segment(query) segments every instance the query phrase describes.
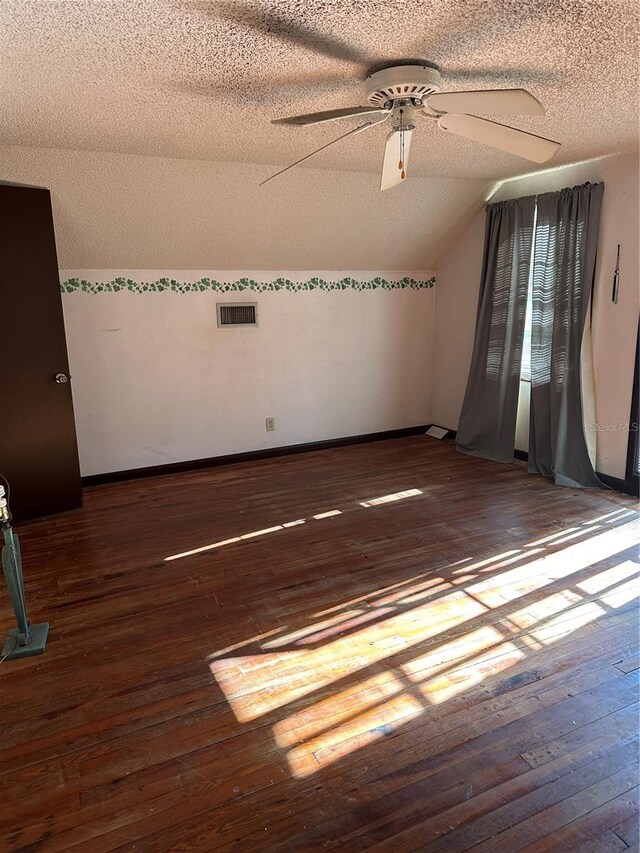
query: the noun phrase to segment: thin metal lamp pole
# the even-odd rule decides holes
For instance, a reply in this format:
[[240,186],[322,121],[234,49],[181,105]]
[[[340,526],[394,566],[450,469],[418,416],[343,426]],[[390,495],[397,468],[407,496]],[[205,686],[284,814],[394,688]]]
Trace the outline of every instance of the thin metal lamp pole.
[[31,624],[27,618],[22,567],[19,540],[11,525],[11,517],[4,486],[0,485],[0,526],[2,530],[4,542],[2,550],[2,566],[11,602],[16,619],[17,627],[9,631],[6,636],[1,656],[2,661],[40,654],[45,651],[49,630],[49,623]]

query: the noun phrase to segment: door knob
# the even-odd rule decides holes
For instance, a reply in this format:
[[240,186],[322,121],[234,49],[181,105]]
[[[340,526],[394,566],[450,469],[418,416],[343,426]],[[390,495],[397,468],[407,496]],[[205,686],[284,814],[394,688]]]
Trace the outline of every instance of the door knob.
[[65,374],[60,372],[55,375],[55,382],[59,384],[64,384],[68,382],[70,378]]

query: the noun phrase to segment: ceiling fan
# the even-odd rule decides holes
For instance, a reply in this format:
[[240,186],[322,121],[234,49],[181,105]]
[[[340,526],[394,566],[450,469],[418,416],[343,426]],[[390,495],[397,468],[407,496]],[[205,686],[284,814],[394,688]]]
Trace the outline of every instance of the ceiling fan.
[[398,64],[371,73],[366,79],[368,106],[331,110],[276,119],[271,123],[279,125],[306,126],[345,119],[364,118],[365,122],[285,167],[262,182],[264,184],[346,137],[356,135],[378,125],[387,124],[390,128],[385,145],[380,190],[386,190],[401,183],[406,177],[411,143],[417,120],[432,120],[443,130],[538,163],[547,162],[560,147],[558,142],[480,117],[476,113],[495,115],[545,115],[544,106],[524,88],[441,92],[441,74],[436,65],[429,64]]

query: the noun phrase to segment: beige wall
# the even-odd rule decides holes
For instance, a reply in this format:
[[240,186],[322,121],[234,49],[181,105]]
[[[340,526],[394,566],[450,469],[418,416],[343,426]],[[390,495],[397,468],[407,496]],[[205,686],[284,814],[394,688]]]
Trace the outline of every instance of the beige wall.
[[[611,476],[624,478],[628,435],[625,429],[618,426],[629,421],[639,304],[639,187],[638,155],[629,154],[551,170],[504,183],[493,197],[493,201],[551,191],[589,181],[605,183],[595,284],[592,327],[596,397],[597,439],[597,469]],[[472,347],[482,256],[484,214],[480,214],[437,266],[436,319],[436,375],[433,394],[433,416],[435,422],[456,429],[468,374]],[[617,243],[621,245],[619,302],[610,302]]]
[[258,183],[274,170],[259,165],[30,148],[0,148],[0,179],[38,185],[51,188],[61,268],[110,269],[404,270],[430,269],[442,241],[467,207],[491,186],[487,181],[411,177],[403,186],[380,193],[379,175],[296,168],[261,188]]
[[[291,291],[193,292],[65,292],[63,299],[82,474],[88,475],[428,424],[432,361],[433,288],[376,287],[369,289]],[[94,282],[112,281],[118,274],[140,283],[164,277],[186,282],[207,278],[229,282],[245,276],[260,282],[272,282],[274,275],[258,271],[238,271],[228,276],[224,271],[78,270],[64,272],[64,278],[76,277]],[[217,328],[216,302],[257,302],[258,326],[254,328]],[[313,275],[331,283],[351,274],[317,271],[301,276],[289,270],[283,277],[303,281]],[[385,274],[373,272],[356,276],[367,282]],[[265,418],[275,417],[275,432],[266,432]]]
[[467,375],[472,353],[484,238],[484,211],[475,217],[468,228],[437,265],[436,270],[438,284],[435,296],[435,361],[436,375],[433,392],[433,408],[434,423],[456,430],[467,380]]

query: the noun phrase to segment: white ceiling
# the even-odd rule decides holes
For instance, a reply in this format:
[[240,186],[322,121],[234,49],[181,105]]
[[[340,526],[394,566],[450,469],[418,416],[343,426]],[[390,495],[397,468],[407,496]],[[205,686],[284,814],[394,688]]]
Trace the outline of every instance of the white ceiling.
[[[389,0],[274,0],[242,3],[165,0],[4,0],[0,5],[0,75],[5,83],[0,120],[0,144],[166,155],[171,157],[243,161],[279,167],[356,125],[351,122],[304,128],[272,127],[271,117],[365,103],[363,80],[370,66],[395,59],[421,58],[436,62],[443,71],[443,89],[526,87],[548,108],[546,117],[513,117],[513,125],[559,140],[563,147],[549,165],[573,162],[638,146],[638,103],[637,12],[634,0]],[[533,171],[527,162],[444,133],[425,121],[414,135],[410,174],[492,180]],[[310,161],[309,166],[360,171],[379,171],[385,131],[382,127],[340,143]]]

